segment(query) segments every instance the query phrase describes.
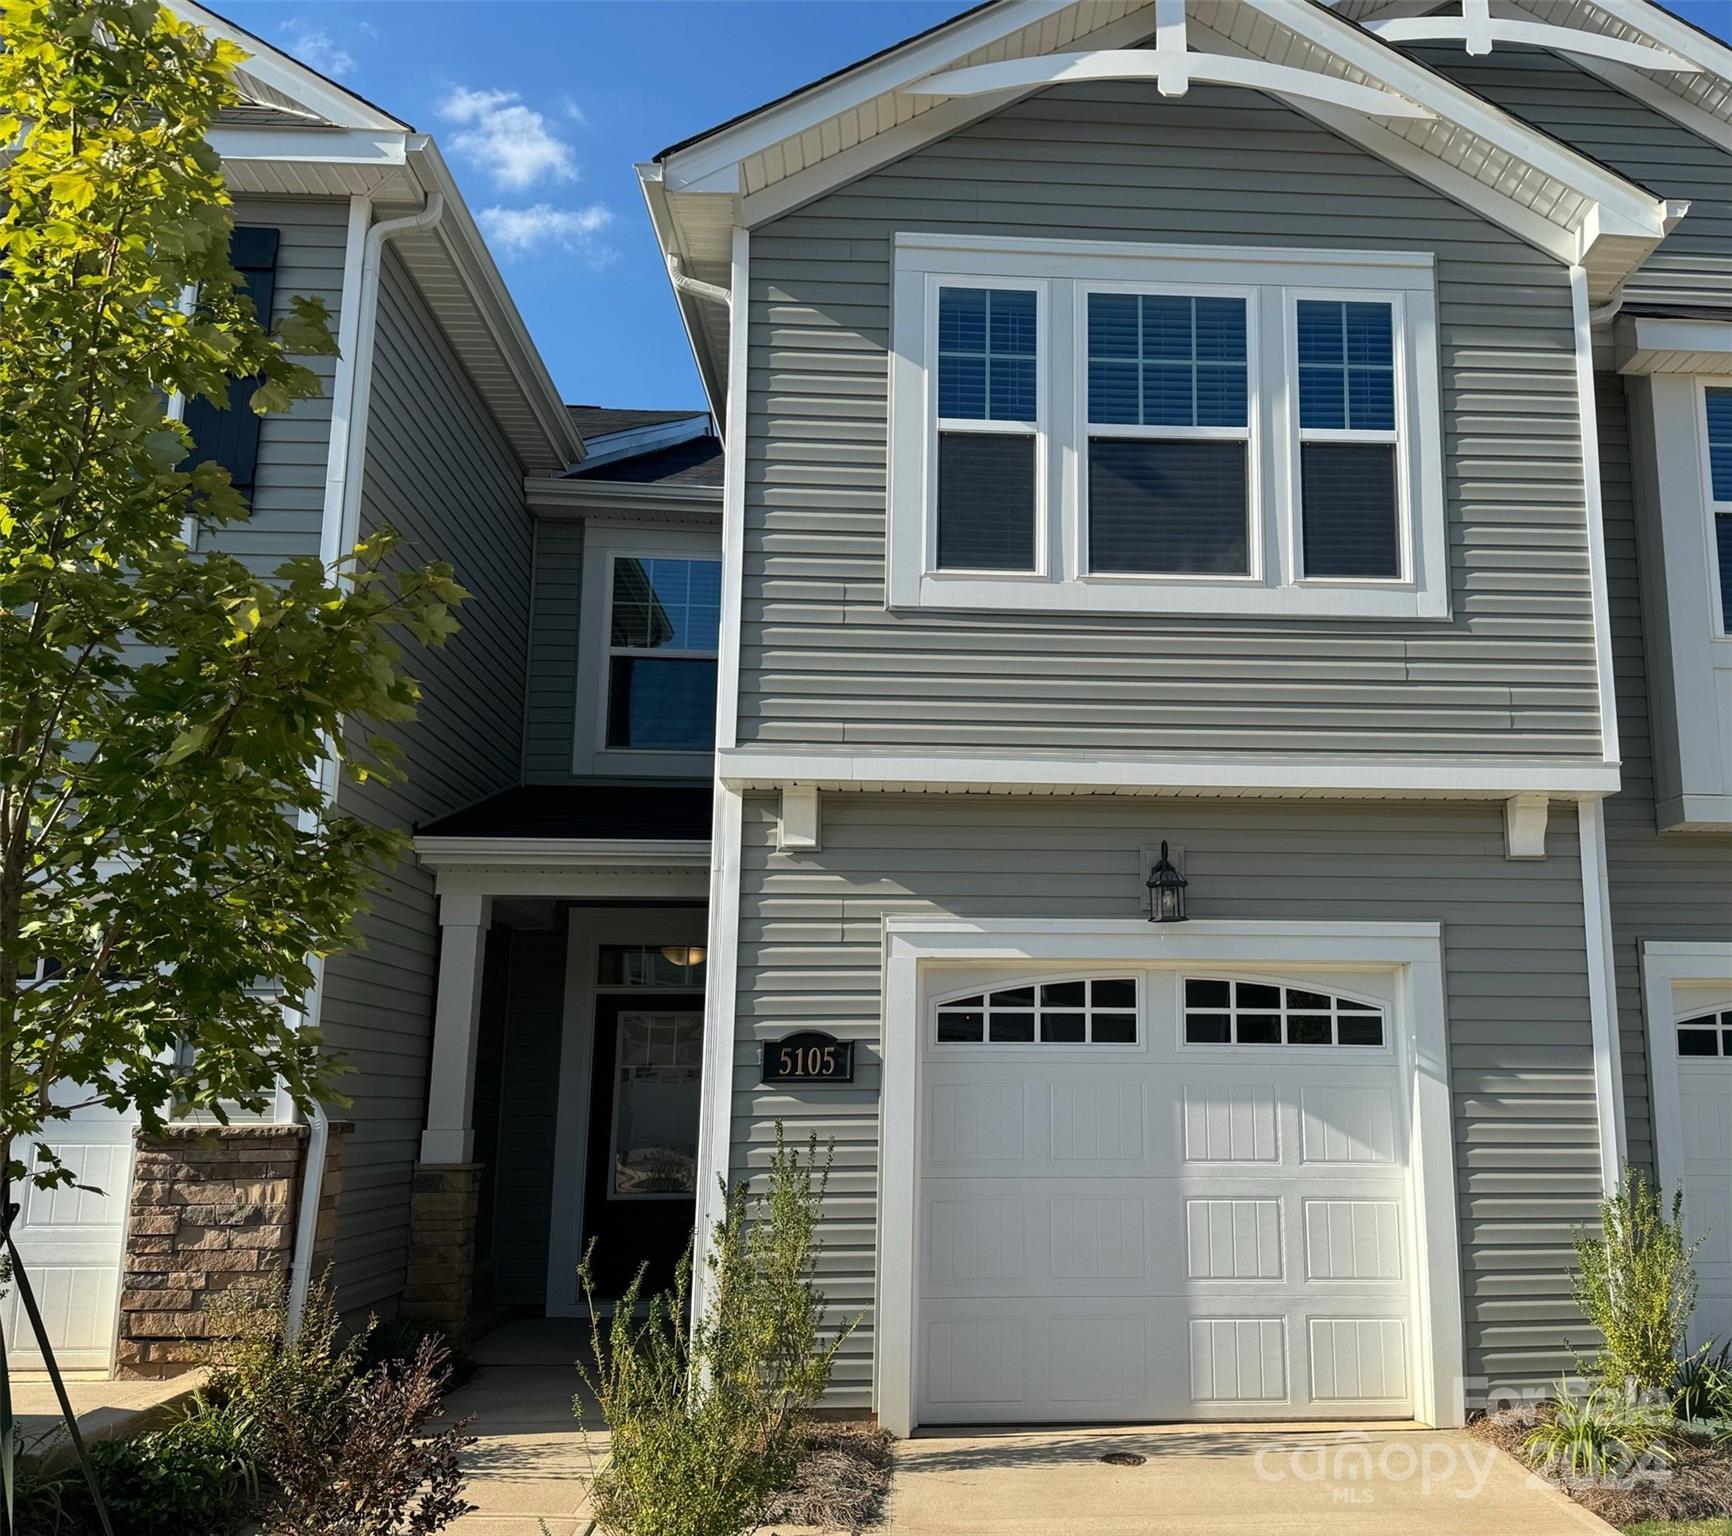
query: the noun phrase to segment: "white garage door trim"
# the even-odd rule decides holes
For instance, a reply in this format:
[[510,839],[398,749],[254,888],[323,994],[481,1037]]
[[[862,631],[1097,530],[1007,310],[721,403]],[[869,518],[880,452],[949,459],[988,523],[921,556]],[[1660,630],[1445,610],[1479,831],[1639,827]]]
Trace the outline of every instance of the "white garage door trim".
[[[1656,1174],[1662,1189],[1668,1193],[1685,1185],[1685,1162],[1676,1024],[1680,1012],[1674,989],[1679,985],[1702,984],[1732,988],[1732,943],[1703,941],[1644,941],[1641,946],[1641,975],[1650,1067]],[[1699,1320],[1692,1325],[1691,1344],[1704,1342]]]
[[1404,1036],[1411,1065],[1409,1175],[1417,1254],[1413,1277],[1412,1311],[1419,1333],[1412,1413],[1433,1426],[1459,1425],[1464,1418],[1463,1336],[1440,924],[1430,923],[1355,923],[1195,921],[1165,928],[1140,920],[968,921],[938,918],[890,918],[885,924],[883,1068],[875,1389],[880,1423],[893,1434],[907,1435],[916,1421],[918,1147],[922,1029],[926,976],[948,963],[1034,962],[1161,966],[1208,964],[1245,969],[1376,965],[1395,971],[1395,1030]]

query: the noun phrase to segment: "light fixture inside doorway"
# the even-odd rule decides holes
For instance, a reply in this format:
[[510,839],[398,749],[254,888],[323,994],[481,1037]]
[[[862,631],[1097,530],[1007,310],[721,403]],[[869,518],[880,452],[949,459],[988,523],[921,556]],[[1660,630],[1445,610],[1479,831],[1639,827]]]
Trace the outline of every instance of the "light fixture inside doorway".
[[1181,922],[1186,920],[1185,903],[1185,892],[1188,882],[1170,861],[1168,843],[1163,839],[1158,860],[1151,870],[1146,884],[1149,894],[1150,922],[1161,923]]
[[684,946],[678,945],[669,945],[660,947],[660,954],[672,964],[686,968],[694,968],[703,964],[707,955],[706,947],[699,945]]

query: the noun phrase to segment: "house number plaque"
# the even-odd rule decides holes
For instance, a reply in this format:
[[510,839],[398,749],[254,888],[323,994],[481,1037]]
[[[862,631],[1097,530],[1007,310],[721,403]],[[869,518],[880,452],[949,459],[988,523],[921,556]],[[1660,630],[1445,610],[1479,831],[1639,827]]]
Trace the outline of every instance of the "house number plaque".
[[851,1083],[853,1079],[853,1042],[838,1041],[834,1036],[818,1031],[805,1031],[790,1035],[779,1041],[766,1041],[763,1045],[761,1083]]

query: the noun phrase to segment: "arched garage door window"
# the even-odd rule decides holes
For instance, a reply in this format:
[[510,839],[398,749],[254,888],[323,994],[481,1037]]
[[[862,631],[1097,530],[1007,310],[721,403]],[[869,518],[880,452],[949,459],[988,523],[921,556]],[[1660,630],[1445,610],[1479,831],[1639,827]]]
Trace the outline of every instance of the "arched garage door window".
[[1138,981],[1130,976],[1103,976],[1019,983],[1012,986],[940,1000],[937,1010],[937,1039],[939,1044],[990,1044],[1133,1045],[1138,1042]]

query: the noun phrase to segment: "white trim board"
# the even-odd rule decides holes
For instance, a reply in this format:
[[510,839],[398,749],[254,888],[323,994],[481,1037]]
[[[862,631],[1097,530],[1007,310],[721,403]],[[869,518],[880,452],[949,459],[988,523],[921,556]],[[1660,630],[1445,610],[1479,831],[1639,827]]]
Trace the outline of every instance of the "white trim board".
[[590,1128],[597,965],[600,948],[607,944],[696,944],[704,938],[706,918],[702,908],[602,910],[578,907],[569,913],[548,1236],[546,1307],[547,1316],[581,1316],[584,1312],[574,1272],[583,1255],[584,1210]]
[[699,1191],[692,1274],[692,1317],[701,1315],[706,1304],[707,1256],[712,1228],[722,1217],[730,1165],[733,1107],[733,1061],[737,1022],[737,986],[740,912],[743,799],[718,781],[714,793],[713,851],[709,890],[703,1068],[698,1177]]
[[1603,802],[1589,800],[1578,807],[1578,836],[1581,872],[1601,1184],[1606,1195],[1616,1192],[1628,1154],[1626,1115],[1622,1085],[1619,1023]]
[[1569,276],[1573,318],[1579,419],[1596,668],[1603,758],[1610,763],[1618,762],[1620,754],[1613,657],[1610,630],[1610,603],[1605,547],[1603,502],[1592,328],[1588,275],[1583,267],[1572,265]]
[[1588,760],[1569,762],[1513,758],[1504,763],[1481,760],[1303,759],[1294,756],[1236,760],[1199,760],[1104,757],[1030,757],[1007,753],[935,753],[889,749],[785,750],[738,747],[717,752],[718,773],[723,783],[735,791],[778,789],[792,783],[839,790],[900,789],[944,793],[1075,794],[1107,793],[1194,796],[1264,795],[1277,798],[1344,798],[1417,797],[1499,799],[1522,793],[1543,793],[1562,798],[1598,797],[1618,791],[1618,765]]
[[1374,967],[1396,972],[1395,1028],[1406,1044],[1410,1104],[1408,1161],[1416,1252],[1413,1274],[1414,1416],[1439,1427],[1461,1424],[1464,1414],[1464,1348],[1455,1193],[1453,1115],[1448,1073],[1441,925],[1433,923],[1344,923],[1208,920],[1160,928],[1143,920],[967,920],[890,917],[884,922],[879,1231],[874,1384],[880,1425],[904,1436],[914,1427],[916,1384],[920,1063],[925,979],[940,965],[1015,962],[1162,966],[1203,962],[1249,968]]

